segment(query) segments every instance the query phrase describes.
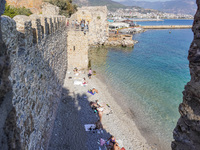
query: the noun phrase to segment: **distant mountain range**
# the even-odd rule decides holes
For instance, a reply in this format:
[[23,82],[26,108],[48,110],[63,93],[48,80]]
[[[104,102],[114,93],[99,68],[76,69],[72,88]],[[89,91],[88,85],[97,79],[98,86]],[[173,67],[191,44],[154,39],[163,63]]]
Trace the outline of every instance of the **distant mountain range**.
[[117,2],[115,2],[111,0],[73,0],[73,3],[79,6],[104,6],[106,5],[109,10],[112,11],[113,11],[119,8],[126,8],[128,7],[124,5]]
[[124,0],[119,3],[126,5],[127,6],[140,6],[138,7],[153,9],[158,10],[164,12],[178,14],[178,13],[194,15],[197,9],[196,0],[174,0],[162,2],[158,0],[157,2],[138,1],[134,0]]

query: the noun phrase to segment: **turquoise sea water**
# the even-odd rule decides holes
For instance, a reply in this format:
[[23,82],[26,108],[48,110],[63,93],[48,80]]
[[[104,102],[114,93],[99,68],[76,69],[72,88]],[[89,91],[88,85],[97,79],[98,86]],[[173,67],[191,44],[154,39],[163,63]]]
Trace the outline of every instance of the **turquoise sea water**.
[[[179,117],[178,108],[179,105],[182,101],[182,91],[184,90],[184,86],[190,79],[190,77],[187,57],[189,48],[193,38],[193,34],[191,29],[177,29],[173,30],[149,30],[140,34],[133,35],[133,39],[139,41],[132,49],[114,48],[108,48],[96,49],[91,52],[91,58],[92,68],[104,76],[104,78],[109,85],[113,88],[116,93],[121,93],[124,98],[118,98],[119,102],[126,103],[128,108],[133,112],[135,121],[143,134],[148,137],[158,138],[165,146],[169,148],[172,137],[173,130]],[[188,20],[187,24],[192,24],[192,20]],[[173,20],[169,21],[173,23]],[[184,20],[184,25],[186,25]]]
[[136,23],[143,26],[148,25],[192,25],[193,21],[194,20],[180,20],[182,19],[178,20],[164,19],[166,20],[160,21],[156,21],[142,22],[138,22]]

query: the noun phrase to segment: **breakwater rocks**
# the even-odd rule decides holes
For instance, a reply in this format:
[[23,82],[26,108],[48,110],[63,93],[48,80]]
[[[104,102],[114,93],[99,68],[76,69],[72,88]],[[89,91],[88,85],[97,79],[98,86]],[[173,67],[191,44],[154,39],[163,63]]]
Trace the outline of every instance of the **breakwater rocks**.
[[133,47],[136,42],[137,44],[137,41],[132,40],[132,35],[116,34],[110,34],[109,39],[108,37],[108,41],[106,41],[104,45],[107,46],[118,46],[129,47]]
[[67,67],[67,34],[65,26],[66,17],[60,16],[30,15],[32,16],[17,16],[12,19],[5,16],[1,16],[0,29],[1,63],[0,67],[2,74],[0,77],[1,92],[4,88],[4,90],[1,94],[0,113],[0,145],[1,149],[48,149],[48,143],[51,133],[58,104],[61,97],[61,94]]
[[179,111],[181,115],[180,119],[179,119],[176,127],[173,132],[173,136],[175,141],[172,142],[172,149],[175,150],[199,150],[200,148],[200,142],[199,138],[200,132],[200,101],[200,56],[199,52],[200,46],[200,21],[199,23],[200,15],[200,0],[196,0],[198,8],[194,18],[194,21],[192,29],[194,33],[194,39],[190,46],[188,58],[189,62],[190,72],[191,78],[190,82],[188,82],[183,93],[183,101],[180,105],[179,107]]
[[143,29],[189,29],[193,27],[190,25],[158,25],[156,26],[142,26]]
[[133,28],[129,27],[131,28],[126,28],[118,30],[119,33],[126,34],[134,34],[141,33],[145,31],[146,30],[141,27],[131,27]]

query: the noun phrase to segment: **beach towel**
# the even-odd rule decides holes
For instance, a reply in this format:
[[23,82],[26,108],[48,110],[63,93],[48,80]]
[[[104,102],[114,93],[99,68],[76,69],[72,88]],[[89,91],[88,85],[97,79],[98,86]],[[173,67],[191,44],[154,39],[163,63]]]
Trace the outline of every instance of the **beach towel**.
[[105,140],[101,138],[100,141],[100,145],[102,146],[107,142]]
[[91,93],[93,92],[88,90],[88,94],[89,93],[93,95],[96,93]]
[[96,129],[96,125],[94,124],[85,124],[84,127],[85,127],[85,131],[92,131]]
[[75,80],[74,83],[74,85],[82,85],[82,82],[77,80]]

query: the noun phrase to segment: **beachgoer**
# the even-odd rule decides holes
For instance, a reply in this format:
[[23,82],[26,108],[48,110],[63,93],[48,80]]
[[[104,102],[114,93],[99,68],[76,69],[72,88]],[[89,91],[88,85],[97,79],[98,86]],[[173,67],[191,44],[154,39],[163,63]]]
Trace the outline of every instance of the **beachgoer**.
[[116,141],[115,144],[113,146],[112,150],[121,150],[121,148],[120,148],[118,143]]
[[87,30],[89,30],[89,21],[87,21],[86,24]]
[[84,85],[88,84],[87,83],[86,79],[85,78],[84,76],[82,83]]
[[91,106],[93,110],[97,110],[98,107],[101,107],[98,102],[98,100],[95,101],[97,102],[90,102],[90,106]]
[[78,73],[78,68],[76,66],[73,71],[75,72],[73,73]]
[[81,31],[85,30],[84,29],[84,25],[85,27],[84,22],[82,22],[81,25]]
[[96,114],[97,111],[99,118],[99,120],[102,121],[103,111],[104,111],[104,107],[99,104],[97,99],[96,102],[90,102],[90,105],[92,109],[93,109]]
[[91,67],[89,70],[89,74],[88,75],[89,79],[91,79],[92,73]]
[[93,95],[94,94],[98,93],[98,90],[94,88],[92,90]]
[[79,29],[79,24],[77,20],[75,22],[76,29]]
[[75,76],[78,76],[79,75],[79,71],[77,67],[75,67],[73,71],[74,71]]
[[88,30],[88,22],[87,20],[85,24],[86,30]]
[[103,107],[99,107],[101,108],[97,108],[98,116],[99,116],[99,120],[102,121],[103,111],[104,110]]
[[88,82],[87,82],[85,78],[83,78],[82,82],[83,86],[86,86]]
[[73,19],[71,23],[72,25],[72,27],[74,27],[75,21]]
[[99,120],[94,124],[96,125],[96,129],[103,129],[103,126],[100,120]]
[[109,149],[113,149],[114,145],[116,142],[116,141],[115,137],[111,135],[111,136],[107,141],[107,148]]

